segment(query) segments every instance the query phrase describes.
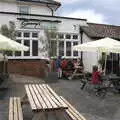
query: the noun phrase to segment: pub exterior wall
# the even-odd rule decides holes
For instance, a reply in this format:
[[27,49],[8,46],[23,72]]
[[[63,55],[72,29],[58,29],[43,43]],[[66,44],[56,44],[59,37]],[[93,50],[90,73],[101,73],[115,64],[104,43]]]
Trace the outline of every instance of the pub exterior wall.
[[[100,55],[100,53],[94,52],[83,52],[83,59],[84,67],[85,71],[90,72],[92,72],[92,69],[93,65],[97,65],[98,67],[98,62]],[[89,37],[84,33],[83,36],[83,41],[84,43],[94,41],[93,39]]]

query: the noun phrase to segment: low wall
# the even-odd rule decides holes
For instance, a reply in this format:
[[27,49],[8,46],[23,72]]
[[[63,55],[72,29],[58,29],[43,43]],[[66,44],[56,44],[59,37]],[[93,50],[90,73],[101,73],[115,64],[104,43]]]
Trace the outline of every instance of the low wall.
[[8,60],[8,71],[9,73],[22,74],[20,75],[34,76],[38,77],[43,78],[45,74],[45,60]]

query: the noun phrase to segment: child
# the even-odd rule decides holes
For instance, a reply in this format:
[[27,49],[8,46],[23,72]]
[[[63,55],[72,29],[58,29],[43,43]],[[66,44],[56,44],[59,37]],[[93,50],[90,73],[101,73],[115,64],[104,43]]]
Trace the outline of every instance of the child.
[[100,76],[103,72],[98,71],[98,67],[97,66],[93,66],[92,78],[92,82],[91,80],[92,84],[97,84],[95,85],[100,84],[101,84],[100,77]]

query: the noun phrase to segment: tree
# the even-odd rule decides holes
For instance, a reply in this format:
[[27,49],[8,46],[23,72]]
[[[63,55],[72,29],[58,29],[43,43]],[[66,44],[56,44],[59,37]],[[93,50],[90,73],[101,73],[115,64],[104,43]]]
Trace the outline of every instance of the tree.
[[9,38],[14,39],[15,39],[15,26],[14,22],[10,21],[9,24],[9,26],[5,25],[5,24],[1,26],[0,30],[1,34]]
[[56,38],[57,33],[57,29],[48,30],[48,29],[44,31],[45,36],[45,40],[42,36],[40,39],[41,42],[43,47],[42,48],[40,51],[42,52],[46,52],[47,50],[48,54],[48,57],[56,56],[57,46],[57,36]]
[[[15,27],[15,23],[12,21],[10,21],[9,24],[9,26],[8,26],[5,24],[1,26],[0,31],[1,34],[13,40],[15,40],[15,33],[16,35]],[[12,56],[12,51],[7,51],[3,53],[6,54],[9,56]]]

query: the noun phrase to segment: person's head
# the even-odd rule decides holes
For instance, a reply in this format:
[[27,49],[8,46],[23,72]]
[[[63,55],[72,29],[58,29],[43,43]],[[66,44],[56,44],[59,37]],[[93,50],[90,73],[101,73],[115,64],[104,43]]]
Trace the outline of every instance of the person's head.
[[58,59],[61,59],[61,56],[58,56]]
[[98,70],[98,66],[94,65],[93,68],[93,72],[99,71]]
[[78,61],[76,62],[79,62],[80,64],[81,60],[80,58],[76,60]]

